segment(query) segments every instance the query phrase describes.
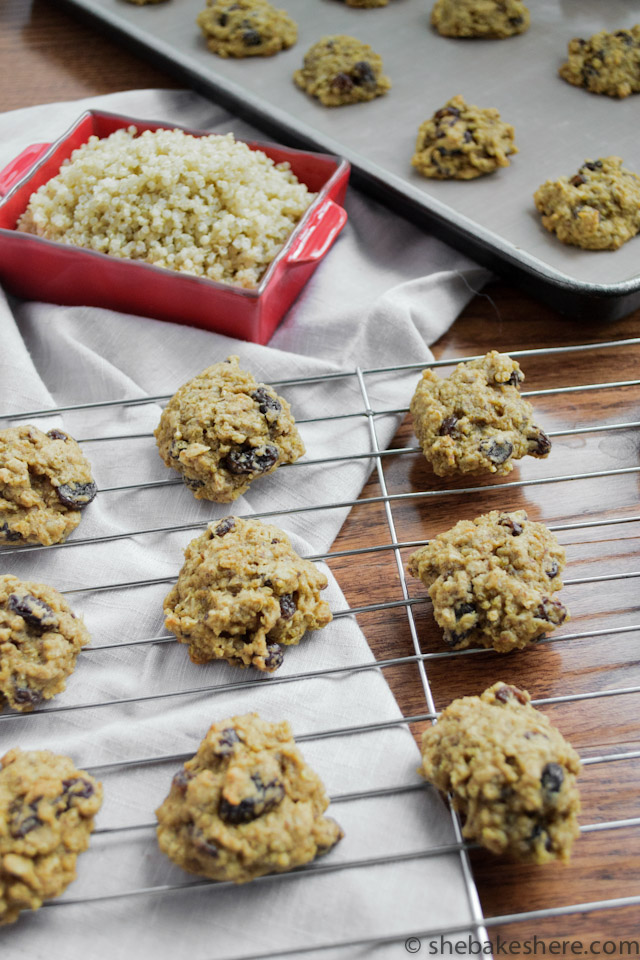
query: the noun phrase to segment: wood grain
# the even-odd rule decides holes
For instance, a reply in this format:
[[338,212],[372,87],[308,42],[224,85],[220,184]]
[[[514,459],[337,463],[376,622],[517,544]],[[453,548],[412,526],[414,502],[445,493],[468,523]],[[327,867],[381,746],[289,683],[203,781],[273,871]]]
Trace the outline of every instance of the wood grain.
[[[477,692],[501,678],[528,688],[535,698],[584,693],[640,684],[638,632],[562,642],[565,634],[640,623],[637,578],[603,584],[567,586],[562,594],[573,615],[552,642],[503,658],[493,653],[430,660],[427,671],[438,709],[457,696]],[[49,0],[3,0],[0,10],[0,110],[139,87],[176,87],[172,79],[78,21]],[[477,852],[471,860],[486,916],[640,894],[640,830],[633,828],[588,835],[578,841],[570,866],[520,867]],[[639,515],[638,473],[618,477],[496,489],[496,481],[477,479],[481,493],[447,495],[394,503],[393,514],[400,540],[426,539],[463,518],[494,508],[526,508],[531,517],[552,524]],[[514,350],[628,337],[640,332],[640,313],[606,327],[572,322],[502,284],[494,284],[474,300],[433,350],[438,358],[453,358],[497,349]],[[637,695],[628,695],[550,706],[546,710],[584,757],[640,748],[640,714]],[[532,479],[639,465],[637,429],[556,438],[549,460],[523,462],[507,480]],[[632,379],[640,368],[640,348],[621,347],[595,352],[523,360],[527,389]],[[640,521],[619,526],[561,532],[569,556],[567,578],[640,570]],[[634,387],[533,398],[539,421],[547,431],[640,419],[640,391]],[[639,815],[640,760],[587,766],[582,777],[583,823],[623,819]],[[557,938],[583,941],[640,938],[640,911],[636,908],[507,926],[491,932],[513,940],[536,936],[545,944]],[[359,559],[336,559],[331,564],[351,605],[399,599],[399,578],[392,551]],[[414,653],[403,608],[360,616],[360,622],[379,660]],[[443,490],[448,485],[434,477],[421,456],[409,454],[385,459],[384,471],[390,493]],[[354,507],[334,548],[349,549],[390,540],[384,510],[379,504]],[[405,716],[426,712],[426,705],[415,665],[384,669]],[[423,653],[444,650],[426,601],[413,607]],[[416,442],[407,418],[392,446],[411,447]],[[362,493],[363,499],[380,493],[375,477]],[[409,578],[412,597],[425,597],[423,586]],[[629,955],[616,949],[609,956]]]

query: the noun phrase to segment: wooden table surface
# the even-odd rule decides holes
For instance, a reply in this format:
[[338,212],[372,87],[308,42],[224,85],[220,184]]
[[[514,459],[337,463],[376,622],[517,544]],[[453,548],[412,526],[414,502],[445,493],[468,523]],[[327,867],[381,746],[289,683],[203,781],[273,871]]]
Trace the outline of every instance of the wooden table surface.
[[[508,657],[489,653],[428,661],[428,672],[438,710],[456,696],[479,692],[499,678],[522,685],[538,698],[581,695],[640,685],[640,658],[637,653],[638,630],[616,634],[606,631],[640,622],[637,578],[566,586],[563,595],[573,619],[559,630],[557,640]],[[76,20],[49,0],[0,0],[0,110],[135,88],[180,86],[173,79]],[[493,490],[499,481],[480,479],[452,484],[436,479],[420,456],[410,454],[385,460],[385,476],[391,493],[479,486],[481,491],[395,503],[393,512],[400,540],[427,539],[459,519],[497,508],[526,508],[531,518],[554,524],[638,515],[638,473]],[[640,894],[640,828],[625,827],[582,835],[569,866],[520,867],[481,853],[471,853],[474,872],[486,917]],[[439,359],[487,352],[604,341],[636,336],[640,330],[640,313],[608,326],[571,322],[503,283],[491,283],[433,348]],[[585,758],[640,749],[640,715],[637,693],[552,704],[544,708]],[[630,429],[558,436],[548,461],[523,462],[507,480],[527,480],[638,466],[638,432]],[[556,939],[582,942],[583,955],[636,956],[637,952],[615,944],[620,939],[640,939],[640,909],[630,908],[518,923],[492,930],[515,941],[535,936],[547,944]],[[559,532],[559,539],[567,547],[569,580],[632,573],[640,569],[640,521]],[[637,378],[640,348],[633,346],[523,360],[529,390]],[[540,422],[551,431],[640,420],[640,397],[636,386],[533,398]],[[640,759],[587,765],[582,776],[583,825],[617,821],[639,815]],[[353,577],[353,561],[335,560],[332,565],[351,604],[359,605],[400,598],[393,553],[365,557]],[[359,618],[378,659],[414,653],[403,608]],[[335,547],[340,549],[390,541],[382,506],[355,507]],[[426,707],[415,664],[385,670],[405,715],[425,713]],[[444,650],[426,602],[414,607],[423,653]],[[392,446],[416,445],[410,424],[405,422]],[[423,586],[408,578],[412,597],[425,597]],[[362,497],[379,494],[378,481],[372,478]],[[562,641],[562,636],[592,631],[595,635]],[[512,945],[512,955],[527,955],[527,947]],[[582,955],[569,945],[561,955]]]

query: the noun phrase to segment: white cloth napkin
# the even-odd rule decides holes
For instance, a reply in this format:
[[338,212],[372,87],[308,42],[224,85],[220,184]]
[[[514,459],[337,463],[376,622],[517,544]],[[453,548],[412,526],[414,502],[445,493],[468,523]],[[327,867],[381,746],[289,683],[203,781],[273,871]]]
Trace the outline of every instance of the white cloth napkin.
[[[101,310],[1,300],[0,414],[17,414],[37,408],[170,393],[204,367],[237,352],[244,367],[266,382],[432,359],[427,346],[446,329],[487,273],[365,196],[348,193],[348,226],[266,348],[195,329]],[[122,893],[192,880],[159,853],[151,827],[97,835],[79,862],[79,878],[59,901],[1,930],[2,955],[17,960],[148,960],[211,960],[260,953],[276,956],[311,945],[404,934],[435,926],[469,922],[471,911],[457,854],[271,878],[241,887],[215,885],[66,906],[64,900]],[[71,755],[79,767],[194,752],[212,721],[257,709],[265,719],[288,718],[296,735],[397,719],[401,715],[379,669],[280,684],[219,663],[195,666],[178,643],[118,647],[119,643],[164,635],[162,604],[170,583],[69,594],[74,608],[85,617],[94,645],[115,644],[108,650],[82,653],[65,692],[31,716],[0,716],[0,747],[44,748]],[[94,408],[33,421],[44,430],[58,424],[82,441],[101,491],[71,540],[112,536],[159,527],[206,522],[229,514],[230,508],[196,500],[182,485],[111,491],[107,488],[175,477],[161,463],[151,434],[159,418],[159,404]],[[176,530],[66,547],[1,554],[1,570],[68,590],[178,576],[184,547],[198,531]],[[295,513],[291,510],[356,498],[371,468],[371,460],[353,460],[331,465],[290,466],[259,482],[231,508],[237,515],[277,511],[271,521],[285,529],[303,556],[328,552],[348,508]],[[434,790],[421,791],[333,804],[329,812],[344,826],[346,838],[321,864],[405,854],[453,841],[450,816]],[[189,92],[141,91],[0,114],[0,164],[6,163],[30,142],[56,138],[88,106],[244,136],[260,136],[216,105]],[[303,752],[333,795],[417,782],[418,751],[406,727],[304,742]],[[100,773],[106,794],[98,828],[151,823],[179,762],[134,765]],[[278,676],[370,662],[373,657],[354,617],[342,617],[289,650]],[[300,420],[364,410],[357,379],[352,377],[281,389]],[[302,424],[309,460],[371,449],[366,417]],[[382,410],[407,406],[417,375],[367,375],[371,408]],[[203,688],[207,692],[65,711],[58,708]],[[381,448],[390,443],[400,418],[389,415],[375,419]],[[347,605],[332,576],[326,598],[335,612]],[[341,958],[371,955],[371,948],[348,948],[319,954]],[[222,691],[215,688],[237,680],[254,681],[248,690]],[[403,956],[402,943],[377,950],[376,956]],[[103,440],[121,434],[146,434],[140,439]]]

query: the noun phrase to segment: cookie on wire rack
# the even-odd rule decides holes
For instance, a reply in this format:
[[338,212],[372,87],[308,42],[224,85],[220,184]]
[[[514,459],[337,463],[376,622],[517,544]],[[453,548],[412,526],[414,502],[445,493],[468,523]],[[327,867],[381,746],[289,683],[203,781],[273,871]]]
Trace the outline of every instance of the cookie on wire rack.
[[543,863],[555,860],[567,861],[579,830],[577,816],[580,811],[580,800],[576,780],[581,767],[579,756],[543,713],[531,706],[529,693],[499,681],[479,696],[469,696],[454,700],[441,714],[437,723],[425,732],[422,739],[422,763],[419,772],[442,792],[450,795],[463,820],[462,833],[465,838],[475,841],[493,852],[522,862]]
[[494,511],[471,520],[462,520],[411,555],[408,570],[428,588],[436,621],[442,627],[444,643],[451,649],[459,650],[478,645],[504,653],[527,646],[553,630],[568,619],[568,610],[554,595],[563,586],[561,577],[565,562],[565,552],[554,535],[544,524],[529,520],[524,510],[508,512]]
[[335,820],[323,816],[329,802],[320,778],[306,763],[295,743],[287,722],[272,723],[262,720],[255,712],[214,723],[201,743],[195,756],[174,776],[169,794],[157,811],[159,847],[177,865],[188,871],[214,880],[244,883],[265,874],[289,871],[327,853],[344,835]]

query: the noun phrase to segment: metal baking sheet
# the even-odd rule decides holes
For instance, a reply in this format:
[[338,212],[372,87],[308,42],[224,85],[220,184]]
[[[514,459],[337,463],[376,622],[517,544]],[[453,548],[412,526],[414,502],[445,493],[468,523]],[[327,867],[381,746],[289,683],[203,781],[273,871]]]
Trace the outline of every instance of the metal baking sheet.
[[[565,313],[612,320],[640,305],[640,239],[631,240],[617,251],[585,251],[563,245],[542,227],[531,196],[543,181],[574,173],[585,159],[619,154],[629,169],[640,172],[639,95],[621,100],[590,94],[561,80],[557,75],[571,37],[628,27],[640,19],[637,3],[626,0],[530,0],[531,26],[526,34],[504,40],[461,40],[442,38],[429,27],[430,0],[391,0],[387,8],[351,9],[339,0],[275,0],[276,6],[284,6],[299,25],[299,40],[293,48],[270,58],[222,59],[209,52],[194,20],[205,0],[172,0],[140,7],[123,0],[61,0],[65,4],[99,21],[179,74],[199,90],[213,94],[259,126],[289,142],[311,146],[346,156],[362,183],[400,212],[431,227],[439,236],[515,280]],[[409,166],[419,124],[455,94],[461,94],[471,103],[498,108],[504,120],[514,124],[519,151],[508,168],[470,182],[425,180]],[[382,57],[393,86],[389,94],[369,103],[328,109],[307,97],[290,80],[308,47],[324,34],[350,34],[370,44]]]

